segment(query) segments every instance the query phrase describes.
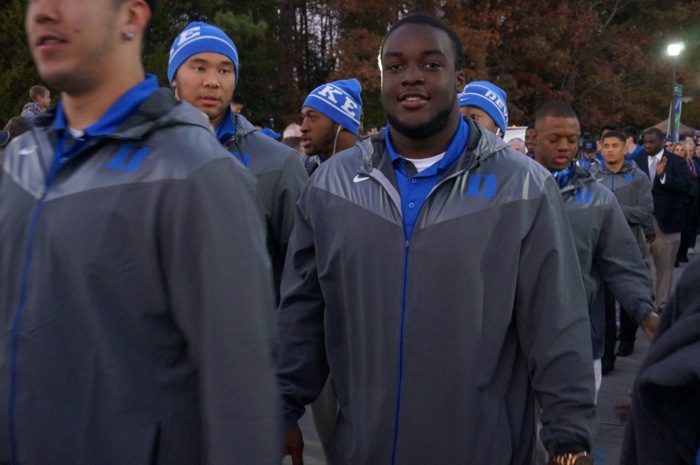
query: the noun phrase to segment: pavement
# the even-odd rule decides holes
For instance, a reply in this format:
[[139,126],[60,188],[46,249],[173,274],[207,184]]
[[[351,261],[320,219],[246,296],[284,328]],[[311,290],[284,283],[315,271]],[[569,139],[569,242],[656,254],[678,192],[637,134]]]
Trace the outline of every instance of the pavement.
[[[615,415],[615,406],[629,403],[628,391],[632,388],[636,375],[641,364],[648,351],[650,345],[640,328],[637,334],[634,352],[628,357],[617,357],[614,370],[603,378],[598,397],[598,408],[599,424],[592,452],[593,457],[596,465],[608,465],[619,464],[620,455],[624,434],[625,425]],[[322,449],[314,428],[310,413],[306,413],[301,419],[299,425],[302,431],[305,443],[304,456],[304,465],[326,465]],[[687,267],[688,263],[683,263],[674,270],[674,288],[681,275]],[[292,464],[290,458],[286,457],[282,464],[287,465]],[[698,255],[690,255],[690,261],[698,259]]]

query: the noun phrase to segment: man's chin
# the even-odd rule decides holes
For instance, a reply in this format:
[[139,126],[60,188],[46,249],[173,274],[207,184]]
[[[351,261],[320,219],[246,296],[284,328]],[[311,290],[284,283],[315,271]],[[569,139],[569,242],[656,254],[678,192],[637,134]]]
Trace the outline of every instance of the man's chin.
[[386,113],[387,120],[391,128],[408,138],[414,140],[423,140],[439,134],[446,126],[453,109],[449,108],[435,115],[431,120],[425,121],[406,121],[388,113]]

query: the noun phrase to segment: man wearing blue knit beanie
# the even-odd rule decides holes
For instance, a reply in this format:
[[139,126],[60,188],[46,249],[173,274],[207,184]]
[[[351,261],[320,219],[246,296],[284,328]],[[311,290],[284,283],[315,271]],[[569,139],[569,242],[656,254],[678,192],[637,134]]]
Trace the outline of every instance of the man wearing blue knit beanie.
[[323,162],[339,151],[352,147],[358,138],[362,108],[361,85],[357,79],[348,79],[335,81],[319,86],[308,95],[303,104],[301,113],[302,121],[300,129],[302,133],[302,147],[306,155],[304,163],[309,175]]
[[178,99],[192,104],[207,115],[217,138],[224,147],[256,176],[258,191],[262,204],[267,226],[267,243],[273,268],[275,294],[279,300],[279,287],[286,250],[293,223],[296,202],[308,178],[297,152],[259,131],[242,114],[234,114],[231,108],[234,90],[239,78],[239,65],[237,48],[231,38],[218,27],[202,22],[192,22],[176,38],[171,48],[168,69],[168,78]]
[[462,93],[459,94],[460,110],[465,117],[471,118],[490,131],[503,137],[505,134],[508,123],[508,113],[506,99],[506,93],[499,87],[487,81],[475,81],[466,85]]

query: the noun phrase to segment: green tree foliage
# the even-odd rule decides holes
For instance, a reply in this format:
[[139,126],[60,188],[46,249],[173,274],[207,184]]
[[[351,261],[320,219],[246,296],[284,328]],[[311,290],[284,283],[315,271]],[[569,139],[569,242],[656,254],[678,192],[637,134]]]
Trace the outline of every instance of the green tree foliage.
[[0,8],[0,27],[2,31],[0,35],[0,63],[4,64],[0,70],[0,119],[1,129],[10,117],[19,115],[25,103],[29,101],[28,91],[31,86],[42,83],[35,69],[27,48],[27,41],[24,29],[24,16],[25,0],[8,0],[8,4]]
[[[247,101],[246,116],[267,121],[274,117],[276,130],[297,119],[301,104],[310,90],[329,80],[355,77],[362,82],[365,120],[374,124],[383,125],[377,53],[386,30],[401,17],[419,10],[438,16],[455,29],[463,42],[466,59],[464,71],[468,80],[490,80],[506,90],[512,124],[529,124],[538,106],[550,99],[563,99],[572,103],[586,129],[593,131],[606,122],[645,128],[667,117],[671,87],[671,60],[665,53],[667,43],[682,39],[687,47],[677,62],[677,81],[684,85],[684,94],[694,100],[683,107],[683,122],[700,127],[700,85],[695,64],[700,60],[700,0],[534,0],[526,2],[504,2],[500,0],[409,0],[398,2],[383,0],[173,0],[160,3],[147,34],[144,49],[144,61],[147,71],[158,75],[162,85],[168,85],[166,75],[169,49],[175,36],[191,21],[202,20],[217,24],[233,38],[239,50],[240,76],[235,92]],[[8,0],[0,13],[0,64],[0,124],[19,112],[28,99],[27,90],[40,81],[27,50],[23,16],[26,0]]]

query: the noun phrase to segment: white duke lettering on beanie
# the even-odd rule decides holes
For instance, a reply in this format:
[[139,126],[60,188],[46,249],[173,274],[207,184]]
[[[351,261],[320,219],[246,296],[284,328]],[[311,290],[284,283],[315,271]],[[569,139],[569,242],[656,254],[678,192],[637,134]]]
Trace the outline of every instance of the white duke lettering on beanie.
[[[332,85],[328,84],[318,91],[316,95],[324,98],[331,104],[353,119],[359,122],[358,110],[359,108],[356,102],[349,96],[346,93]],[[339,99],[343,100],[341,105]]]
[[180,35],[179,41],[177,42],[177,46],[173,47],[170,54],[171,59],[176,50],[180,47],[187,42],[201,35],[201,27],[197,26],[198,27],[193,27],[189,29],[184,30]]
[[492,101],[503,113],[506,118],[508,117],[508,113],[507,108],[504,101],[500,97],[498,94],[491,90],[487,90],[485,97]]

